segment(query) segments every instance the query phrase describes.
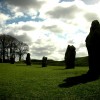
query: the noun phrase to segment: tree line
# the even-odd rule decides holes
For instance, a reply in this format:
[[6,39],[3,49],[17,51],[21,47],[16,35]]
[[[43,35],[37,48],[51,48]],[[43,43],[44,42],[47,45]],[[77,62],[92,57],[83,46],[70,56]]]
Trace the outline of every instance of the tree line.
[[9,61],[12,56],[14,59],[18,56],[20,62],[20,60],[21,60],[23,55],[27,53],[29,50],[29,46],[25,43],[21,41],[20,41],[13,37],[9,35],[5,34],[0,34],[0,60],[1,58],[3,63],[4,62]]
[[[26,62],[28,65],[32,65],[31,64],[30,54],[26,52],[30,51],[29,50],[29,46],[25,43],[23,43],[23,42],[16,39],[16,38],[6,34],[0,34],[0,58],[2,62],[10,62],[10,60],[12,64],[13,62],[14,64],[15,58],[19,58],[19,61],[21,61],[23,55],[26,54],[27,54],[26,59],[25,63]],[[70,45],[69,44],[66,50],[64,59],[65,61],[66,69],[69,68],[74,68],[75,66],[75,57],[76,53],[75,48],[72,44],[72,46]],[[42,67],[47,66],[47,57],[43,57],[42,60]],[[57,64],[59,63],[57,62],[55,62]],[[59,62],[60,65],[61,65],[60,63],[62,62]],[[54,65],[54,61],[53,63]]]

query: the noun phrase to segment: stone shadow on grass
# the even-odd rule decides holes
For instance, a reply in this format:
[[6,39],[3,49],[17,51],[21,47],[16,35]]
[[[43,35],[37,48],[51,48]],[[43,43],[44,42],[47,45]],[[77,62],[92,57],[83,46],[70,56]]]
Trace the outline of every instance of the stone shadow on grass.
[[70,77],[66,79],[62,80],[65,82],[61,84],[59,84],[60,89],[61,88],[66,88],[71,87],[75,85],[82,84],[89,82],[94,81],[98,79],[99,79],[99,77],[95,75],[91,74],[87,74],[89,73],[85,74],[82,74],[84,75],[74,77]]

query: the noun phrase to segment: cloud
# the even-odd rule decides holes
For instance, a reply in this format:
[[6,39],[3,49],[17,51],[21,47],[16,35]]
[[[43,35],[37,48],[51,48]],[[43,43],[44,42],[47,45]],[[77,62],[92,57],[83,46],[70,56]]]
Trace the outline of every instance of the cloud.
[[31,21],[23,22],[19,21],[21,22],[9,24],[7,26],[8,31],[10,31],[15,33],[18,32],[16,33],[20,32],[21,34],[28,31],[32,31],[36,29],[37,25],[35,24],[36,23]]
[[6,2],[10,5],[17,7],[19,7],[21,9],[31,9],[29,8],[39,9],[44,2],[43,1],[35,0],[16,0],[18,1],[14,0],[6,0]]
[[53,25],[51,26],[42,26],[42,29],[48,30],[55,33],[61,33],[62,31],[62,30],[59,26],[59,29],[57,25]]
[[86,45],[85,43],[80,43],[79,48],[83,48],[87,46]]
[[87,20],[87,21],[92,22],[94,20],[100,20],[100,17],[95,13],[87,13],[84,15]]
[[7,25],[5,25],[5,28],[3,25],[2,29],[2,33],[8,34],[16,38],[20,41],[27,43],[29,43],[30,46],[32,42],[32,39],[31,38],[28,34],[36,28],[32,27],[35,25],[29,24],[32,22],[20,22],[18,23],[14,23]]
[[28,25],[24,25],[20,28],[25,31],[30,31],[36,29],[33,27]]
[[[93,5],[99,2],[100,0],[80,0],[78,1],[82,1],[86,4],[89,5]],[[76,1],[74,0],[61,0],[58,2],[62,3],[60,2],[71,2]],[[79,0],[76,0],[77,1]]]
[[63,7],[59,6],[54,9],[55,10],[50,11],[49,10],[46,14],[50,16],[52,18],[62,18],[73,19],[75,16],[75,14],[80,12],[82,10],[80,9],[75,5],[73,5],[69,7]]
[[69,45],[74,44],[74,41],[73,40],[69,40],[68,43]]
[[75,0],[60,0],[59,3],[64,2],[71,2]]
[[32,52],[33,54],[39,57],[40,55],[40,57],[44,56],[48,56],[48,55],[52,54],[52,53],[55,48],[51,46],[48,45],[48,46],[39,47],[41,46],[37,47],[34,46]]
[[86,47],[85,41],[84,44],[82,41],[76,49],[78,51],[83,48],[87,48]]
[[6,26],[5,24],[6,22],[9,18],[9,16],[3,13],[0,13],[0,32],[1,34],[5,32],[4,31]]
[[88,54],[85,48],[84,49],[76,52],[77,57],[83,57],[88,55]]
[[[66,48],[60,49],[59,48],[58,53],[60,55],[59,58],[60,56],[63,60],[64,59],[65,53],[67,49],[67,46]],[[60,59],[60,60],[61,60],[62,59]]]
[[85,42],[84,43],[82,42],[81,41],[79,45],[76,49],[76,53],[77,57],[81,57],[89,55],[88,54]]
[[4,23],[5,21],[9,19],[9,16],[5,14],[1,13],[0,14],[0,23]]
[[6,0],[6,5],[8,10],[9,9],[11,14],[13,15],[10,17],[14,18],[21,17],[27,15],[34,16],[38,13],[36,12],[39,11],[42,6],[46,1],[44,0],[16,0],[18,1],[14,0]]
[[80,43],[80,46],[76,48],[76,53],[77,57],[81,57],[89,55],[88,54],[87,49],[85,45],[86,44]]
[[93,5],[99,2],[100,0],[82,0],[85,4],[89,5]]
[[30,46],[32,43],[32,41],[30,37],[25,33],[24,33],[20,35],[19,35],[12,33],[8,33],[8,35],[10,35],[14,37],[20,41],[21,41],[28,44]]
[[31,47],[31,52],[34,57],[42,58],[44,56],[50,56],[56,49],[55,45],[53,45],[51,41],[47,39],[48,40],[39,39],[37,40],[33,43],[32,49]]

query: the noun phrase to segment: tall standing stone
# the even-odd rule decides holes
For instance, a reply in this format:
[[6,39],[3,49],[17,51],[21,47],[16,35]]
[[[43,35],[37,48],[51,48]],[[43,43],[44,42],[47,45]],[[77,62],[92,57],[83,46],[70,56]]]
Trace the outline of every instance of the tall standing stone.
[[72,45],[68,45],[67,49],[65,53],[65,61],[66,69],[74,68],[75,66],[75,58],[76,54],[75,47]]
[[42,67],[47,67],[47,57],[43,57],[42,60]]
[[99,60],[100,56],[100,25],[98,21],[99,20],[95,20],[93,21],[92,21],[89,34],[88,35],[86,38],[86,45],[88,53],[89,68],[88,74],[92,75],[94,77],[98,77],[100,74],[100,58]]
[[[10,63],[13,64],[15,63],[15,60],[14,55],[11,55],[10,59]],[[9,61],[9,60],[8,59],[8,61]]]
[[0,56],[0,63],[2,63],[2,58]]
[[27,65],[31,65],[30,53],[27,53],[26,59],[26,63]]

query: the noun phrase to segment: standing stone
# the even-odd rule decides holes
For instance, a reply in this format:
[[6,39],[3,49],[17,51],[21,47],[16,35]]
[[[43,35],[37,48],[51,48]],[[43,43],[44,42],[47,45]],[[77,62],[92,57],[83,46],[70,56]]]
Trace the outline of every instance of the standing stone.
[[[13,64],[15,63],[15,60],[14,55],[11,55],[10,59],[10,63]],[[9,62],[9,60],[6,61]]]
[[47,67],[47,57],[43,57],[42,60],[42,67]]
[[98,21],[99,20],[95,20],[93,21],[92,21],[90,29],[90,32],[86,38],[86,45],[88,53],[88,55],[89,69],[88,74],[92,75],[94,77],[98,77],[100,74],[100,25]]
[[0,56],[0,63],[2,63],[2,58]]
[[31,65],[30,53],[27,53],[26,59],[26,63],[27,65]]
[[65,61],[66,69],[74,68],[75,66],[75,59],[76,53],[75,48],[72,44],[71,47],[69,44],[65,53]]

